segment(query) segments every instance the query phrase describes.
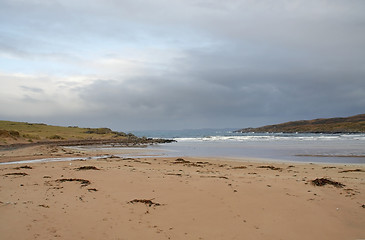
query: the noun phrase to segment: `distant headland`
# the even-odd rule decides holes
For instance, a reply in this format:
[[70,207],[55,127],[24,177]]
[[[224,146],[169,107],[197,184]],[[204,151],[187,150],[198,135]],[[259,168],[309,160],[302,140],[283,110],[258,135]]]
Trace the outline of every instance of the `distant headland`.
[[345,133],[365,133],[365,114],[360,114],[353,116],[349,117],[327,118],[308,120],[292,121],[284,123],[264,126],[255,128],[245,128],[237,130],[236,132],[246,133],[251,132],[261,133],[265,132],[280,133],[278,132],[289,133],[324,133],[328,134]]
[[0,121],[0,148],[8,146],[17,147],[35,145],[49,145],[49,144],[61,146],[91,145],[94,144],[113,144],[127,146],[145,145],[148,144],[172,142],[174,140],[160,139],[155,139],[143,137],[138,137],[130,133],[127,133],[114,131],[108,128],[82,128],[75,126],[71,126],[67,127],[47,125],[42,123],[14,122],[12,121]]

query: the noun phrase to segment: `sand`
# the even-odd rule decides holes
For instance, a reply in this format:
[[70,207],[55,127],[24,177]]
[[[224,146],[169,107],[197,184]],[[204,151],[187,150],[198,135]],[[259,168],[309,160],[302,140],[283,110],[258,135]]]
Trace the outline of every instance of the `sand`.
[[[112,155],[116,154],[131,155],[143,155],[146,153],[151,153],[152,150],[147,150],[144,145],[138,147],[112,148],[108,149],[98,148],[91,148],[89,149],[81,147],[66,147],[54,145],[36,145],[34,146],[25,147],[17,148],[8,148],[0,149],[0,163],[21,161],[24,160],[34,160],[38,159],[59,158],[86,158],[90,157]],[[155,150],[156,154],[158,154],[158,150]]]
[[[0,239],[271,239],[365,239],[365,165],[277,163],[246,159],[188,158],[150,158],[128,159],[115,157],[83,161],[35,163],[0,165]],[[310,181],[318,178],[326,178],[346,185],[341,187],[329,185],[314,186]],[[22,150],[24,153],[12,153],[17,160],[24,159],[34,154],[34,149]],[[57,151],[60,156],[87,155],[88,153],[75,152],[66,154]],[[1,161],[5,161],[10,152],[2,153]],[[43,157],[51,153],[44,152]]]

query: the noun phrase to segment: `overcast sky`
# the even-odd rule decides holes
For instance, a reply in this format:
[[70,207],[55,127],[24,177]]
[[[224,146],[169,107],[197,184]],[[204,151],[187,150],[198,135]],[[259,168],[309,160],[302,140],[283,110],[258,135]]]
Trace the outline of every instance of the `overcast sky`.
[[62,0],[58,1],[40,0],[0,0],[0,119],[7,120],[37,122],[67,126],[72,125],[87,127],[107,127],[122,131],[129,130],[243,127],[252,127],[294,120],[354,115],[365,112],[365,0],[224,0]]

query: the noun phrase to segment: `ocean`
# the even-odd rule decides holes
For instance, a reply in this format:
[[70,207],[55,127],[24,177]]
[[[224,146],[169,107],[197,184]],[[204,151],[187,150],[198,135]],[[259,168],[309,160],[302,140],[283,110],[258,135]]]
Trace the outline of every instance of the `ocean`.
[[309,162],[318,163],[334,163],[365,164],[365,134],[304,134],[296,133],[292,134],[282,133],[239,133],[233,131],[236,129],[189,129],[187,130],[149,131],[134,131],[132,133],[140,137],[144,136],[154,138],[165,138],[177,140],[173,143],[149,146],[152,152],[157,151],[161,156],[172,157],[210,157],[235,158],[257,158],[275,161]]
[[[151,145],[146,148],[142,148],[137,147],[132,151],[133,148],[128,148],[128,151],[133,153],[117,154],[112,154],[122,157],[133,157],[137,158],[156,157],[207,157],[236,159],[238,161],[243,158],[253,160],[260,159],[265,161],[288,162],[319,163],[360,164],[365,164],[365,134],[308,134],[266,133],[237,133],[233,131],[236,129],[188,129],[190,130],[146,131],[133,131],[132,133],[140,137],[173,139],[177,142],[163,144]],[[15,162],[12,163],[24,163],[58,161],[70,161],[80,159],[84,159],[79,157],[75,158],[61,158],[43,159]],[[118,148],[110,145],[99,145],[97,146],[80,146],[80,148],[113,150],[112,152]],[[96,159],[105,157],[107,156],[97,156],[89,159]],[[1,165],[11,163],[0,163]],[[90,158],[83,158],[86,160]]]

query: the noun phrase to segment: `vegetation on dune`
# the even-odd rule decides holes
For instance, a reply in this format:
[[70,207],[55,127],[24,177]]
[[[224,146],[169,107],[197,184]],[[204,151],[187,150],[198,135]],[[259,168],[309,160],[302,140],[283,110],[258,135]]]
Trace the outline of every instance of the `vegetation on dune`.
[[81,140],[104,139],[116,139],[137,138],[132,134],[128,134],[121,132],[112,131],[111,129],[107,128],[80,128],[75,126],[65,127],[56,126],[48,125],[41,123],[14,122],[12,121],[0,121],[0,144],[22,143],[31,142],[51,141],[74,140]]
[[344,118],[331,118],[323,119],[305,120],[288,122],[279,124],[271,125],[255,128],[245,128],[236,131],[241,133],[250,132],[258,132],[256,133],[265,132],[271,132],[275,133],[279,132],[288,133],[331,133],[329,134],[338,133],[365,133],[365,114],[362,114]]

